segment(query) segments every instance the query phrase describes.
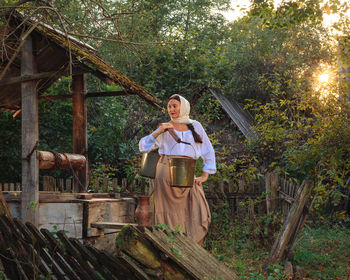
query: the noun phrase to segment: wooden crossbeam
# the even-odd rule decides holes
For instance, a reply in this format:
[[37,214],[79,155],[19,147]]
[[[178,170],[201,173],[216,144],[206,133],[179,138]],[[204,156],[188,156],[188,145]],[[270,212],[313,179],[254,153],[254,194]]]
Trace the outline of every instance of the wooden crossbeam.
[[30,75],[26,74],[25,74],[18,77],[13,77],[0,80],[0,86],[2,86],[20,83],[24,82],[29,81],[37,80],[57,76],[58,73],[56,72],[44,72],[40,73]]
[[[101,92],[91,92],[87,93],[85,97],[87,98],[96,97],[117,96],[121,96],[130,95],[134,94],[124,90],[120,90],[122,91]],[[59,95],[43,96],[39,97],[39,101],[50,101],[67,99],[71,99],[73,95],[69,94],[65,94],[63,95]]]
[[278,191],[279,193],[281,198],[285,200],[287,203],[292,204],[294,204],[292,203],[296,200],[294,198],[284,192],[280,190]]

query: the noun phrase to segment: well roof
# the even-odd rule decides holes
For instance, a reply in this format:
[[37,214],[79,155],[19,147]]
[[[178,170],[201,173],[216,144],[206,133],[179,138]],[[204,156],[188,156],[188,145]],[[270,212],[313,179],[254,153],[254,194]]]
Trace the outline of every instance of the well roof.
[[[4,81],[10,78],[20,77],[21,73],[20,71],[21,57],[20,46],[23,37],[30,33],[33,39],[34,53],[36,61],[36,73],[53,73],[47,77],[39,79],[37,85],[39,97],[52,83],[57,81],[60,77],[78,73],[91,73],[107,84],[114,83],[124,88],[127,93],[137,95],[154,106],[159,107],[160,100],[151,94],[144,88],[115,68],[106,62],[96,54],[96,50],[90,46],[54,28],[47,25],[25,17],[21,14],[13,11],[4,25],[0,26],[0,39],[2,44],[0,50],[1,63],[0,66],[0,76],[6,66],[8,67],[6,72],[0,81],[0,110],[18,110],[21,105],[21,83],[1,85],[1,80]],[[12,60],[12,63],[8,66],[10,60]]]

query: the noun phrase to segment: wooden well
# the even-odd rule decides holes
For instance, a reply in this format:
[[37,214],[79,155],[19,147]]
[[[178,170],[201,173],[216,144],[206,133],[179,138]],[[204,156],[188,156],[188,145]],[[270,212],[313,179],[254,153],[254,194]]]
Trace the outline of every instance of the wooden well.
[[[38,228],[45,228],[52,232],[56,232],[60,230],[65,230],[68,237],[78,238],[85,243],[93,245],[98,248],[112,252],[115,248],[115,239],[119,229],[108,229],[100,230],[91,226],[93,223],[122,223],[120,224],[134,223],[135,202],[134,198],[114,198],[115,194],[99,193],[90,194],[74,193],[39,192],[39,203],[31,206],[37,209],[39,218],[38,223]],[[20,218],[21,210],[21,201],[22,191],[10,191],[3,194],[11,213],[14,218]]]

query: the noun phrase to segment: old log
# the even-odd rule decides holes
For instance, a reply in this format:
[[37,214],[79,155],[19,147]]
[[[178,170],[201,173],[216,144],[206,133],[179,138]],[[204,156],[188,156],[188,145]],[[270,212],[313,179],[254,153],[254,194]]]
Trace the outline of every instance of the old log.
[[131,226],[125,226],[122,230],[117,237],[117,247],[142,264],[142,265],[151,270],[162,275],[162,279],[168,280],[175,279],[190,279],[191,277],[182,269],[175,263],[166,261],[162,259],[160,254],[158,250],[147,240],[143,237],[141,233],[135,227]]
[[292,239],[294,234],[297,229],[300,219],[303,219],[302,215],[305,206],[310,196],[313,185],[312,181],[306,179],[299,188],[296,195],[295,200],[289,212],[282,228],[279,234],[272,247],[268,260],[265,262],[264,267],[274,264],[279,263],[285,256],[291,244]]
[[79,170],[85,167],[86,165],[86,160],[85,156],[78,154],[71,154],[55,152],[47,151],[37,151],[37,153],[39,161],[39,168],[42,169],[70,169]]
[[123,228],[119,234],[116,242],[119,249],[139,262],[146,268],[145,272],[151,276],[155,276],[158,279],[194,279],[198,280],[207,279],[212,279],[233,280],[238,278],[235,274],[217,260],[209,253],[195,242],[180,232],[164,231],[162,229],[154,227],[136,227],[131,225]]

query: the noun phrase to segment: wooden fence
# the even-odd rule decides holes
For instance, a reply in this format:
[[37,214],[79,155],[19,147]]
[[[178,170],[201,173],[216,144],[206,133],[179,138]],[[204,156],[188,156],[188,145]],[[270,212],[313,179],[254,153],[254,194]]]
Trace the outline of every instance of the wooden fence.
[[[117,178],[104,178],[100,184],[100,182],[96,182],[90,187],[89,191],[97,193],[100,192],[106,193],[110,192],[115,193],[124,193],[126,192],[131,193],[135,192],[140,193],[145,193],[147,184],[143,177],[140,182],[137,183],[135,179],[130,182],[128,182],[127,178],[122,178],[121,180]],[[78,192],[73,185],[73,180],[71,179],[55,178],[51,176],[43,176],[42,181],[39,187],[40,191],[60,192],[69,193],[76,193]],[[21,191],[22,189],[21,183],[0,183],[0,190],[5,191]]]
[[[217,205],[227,202],[229,207],[229,212],[231,219],[236,218],[241,219],[247,216],[249,211],[248,207],[243,204],[249,200],[255,200],[263,195],[263,191],[268,194],[255,206],[257,214],[263,214],[278,209],[286,216],[289,211],[294,199],[298,185],[289,180],[279,177],[273,173],[267,173],[265,177],[257,181],[252,181],[242,177],[236,184],[232,181],[215,181],[209,180],[205,189],[207,199],[212,209]],[[149,185],[152,190],[153,180],[149,180],[148,184],[144,178],[138,181],[135,180],[129,181],[125,178],[120,179],[116,178],[103,178],[100,182],[96,182],[90,186],[90,192],[99,193],[114,193],[135,195],[148,193]],[[71,193],[77,193],[73,186],[72,179],[55,178],[50,176],[43,176],[40,186],[40,191]],[[0,189],[3,191],[21,191],[21,183],[0,183]]]

